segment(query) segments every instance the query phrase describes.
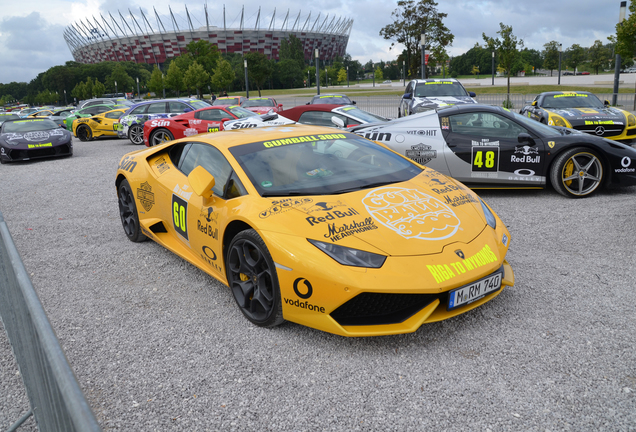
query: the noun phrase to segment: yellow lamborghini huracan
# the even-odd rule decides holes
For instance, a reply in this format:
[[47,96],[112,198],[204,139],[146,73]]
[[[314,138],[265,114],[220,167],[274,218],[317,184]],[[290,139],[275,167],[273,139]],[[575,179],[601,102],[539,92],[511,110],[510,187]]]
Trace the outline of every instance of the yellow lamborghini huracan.
[[72,131],[74,135],[82,141],[89,141],[97,137],[103,136],[112,137],[117,137],[117,128],[119,125],[119,119],[129,107],[113,109],[90,117],[77,118],[72,124]]
[[511,235],[500,219],[479,197],[461,183],[403,157],[385,147],[354,134],[321,127],[294,125],[201,134],[126,154],[119,163],[115,183],[124,232],[133,243],[150,238],[228,286],[244,316],[256,325],[270,327],[289,321],[344,336],[369,336],[414,332],[424,323],[443,320],[469,311],[496,297],[506,287],[514,284],[513,270],[506,260]]

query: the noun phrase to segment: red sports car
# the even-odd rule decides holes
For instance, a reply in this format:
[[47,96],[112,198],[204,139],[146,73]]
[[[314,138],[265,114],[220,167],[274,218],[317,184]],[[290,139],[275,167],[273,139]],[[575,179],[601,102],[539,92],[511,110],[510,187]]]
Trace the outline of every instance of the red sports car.
[[[278,112],[279,115],[302,124],[306,124],[335,127],[350,127],[362,124],[370,123],[385,122],[390,120],[381,116],[370,113],[352,105],[314,104],[302,105]],[[332,120],[334,117],[342,121],[343,125],[339,125]]]
[[215,132],[223,130],[223,122],[229,120],[250,117],[258,117],[258,114],[237,105],[229,106],[210,106],[169,118],[149,120],[144,123],[143,137],[145,145],[148,147],[161,144],[168,141],[207,132]]
[[274,98],[268,97],[254,97],[242,101],[241,106],[242,107],[261,114],[265,114],[271,111],[276,112],[280,112],[284,106],[282,104],[278,104]]

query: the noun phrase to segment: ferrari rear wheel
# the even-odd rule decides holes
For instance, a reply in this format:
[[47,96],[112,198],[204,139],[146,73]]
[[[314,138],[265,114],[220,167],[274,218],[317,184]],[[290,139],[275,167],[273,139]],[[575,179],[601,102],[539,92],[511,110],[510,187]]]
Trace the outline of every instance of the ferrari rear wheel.
[[128,239],[134,242],[141,242],[147,240],[147,237],[142,233],[135,201],[131,188],[127,180],[123,180],[119,186],[118,191],[118,199],[120,215],[123,227]]
[[598,155],[594,151],[580,147],[571,149],[559,155],[552,165],[551,172],[551,181],[553,186],[556,191],[565,196],[573,198],[580,198],[589,196],[602,186],[604,178],[604,167]]
[[228,283],[239,308],[245,317],[254,324],[263,327],[273,327],[283,323],[282,306],[278,280],[274,263],[263,240],[254,229],[250,229],[240,232],[232,241],[227,251],[226,263]]
[[77,127],[76,134],[79,139],[84,142],[92,140],[92,132],[90,128],[86,125],[81,125]]
[[171,132],[166,129],[159,129],[151,133],[149,140],[150,146],[154,146],[162,144],[169,141],[172,141],[174,138]]
[[143,127],[140,125],[136,124],[129,127],[128,137],[132,143],[136,145],[140,145],[144,143],[143,136]]

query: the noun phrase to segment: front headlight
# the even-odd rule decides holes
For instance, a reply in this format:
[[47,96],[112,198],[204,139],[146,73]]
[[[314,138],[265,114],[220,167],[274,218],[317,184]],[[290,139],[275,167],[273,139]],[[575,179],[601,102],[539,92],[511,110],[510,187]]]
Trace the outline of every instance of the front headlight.
[[564,127],[570,127],[570,126],[562,117],[554,115],[550,115],[549,118],[549,125]]
[[636,125],[636,117],[632,114],[630,113],[627,115],[628,127],[632,127]]
[[496,219],[494,215],[487,205],[480,199],[481,206],[485,216],[487,223],[491,228],[496,229]]
[[380,268],[386,259],[386,256],[376,254],[360,250],[345,247],[329,243],[308,239],[307,240],[312,244],[339,263],[343,265],[358,267],[376,268]]

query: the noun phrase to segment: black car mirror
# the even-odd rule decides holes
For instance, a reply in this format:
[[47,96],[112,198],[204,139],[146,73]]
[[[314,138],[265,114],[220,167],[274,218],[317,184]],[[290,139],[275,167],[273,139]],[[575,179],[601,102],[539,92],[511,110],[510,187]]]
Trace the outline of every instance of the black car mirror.
[[356,105],[356,101],[352,101],[352,104],[355,105]]
[[524,132],[519,134],[517,139],[519,143],[531,145],[535,145],[535,142],[531,135],[528,135],[530,134]]
[[469,96],[474,98],[475,96],[476,98],[476,93],[474,92],[469,92]]
[[403,95],[403,99],[412,99],[412,94],[410,93],[406,93]]
[[604,105],[605,107],[609,107],[610,106],[610,102],[608,100],[604,100]]

